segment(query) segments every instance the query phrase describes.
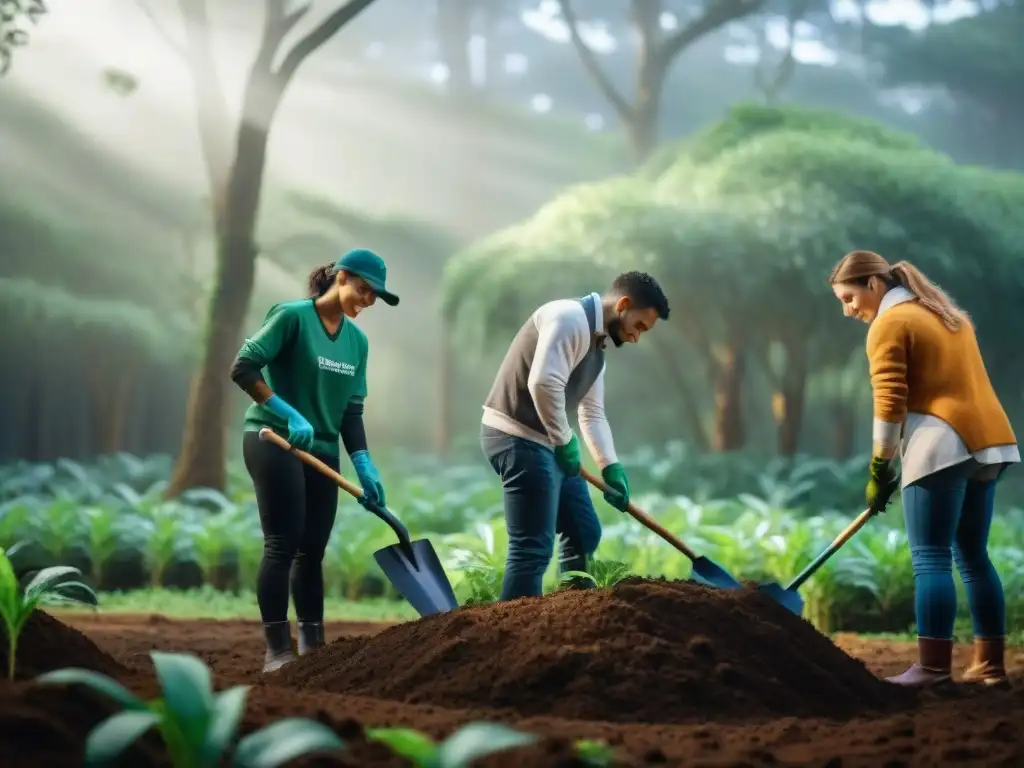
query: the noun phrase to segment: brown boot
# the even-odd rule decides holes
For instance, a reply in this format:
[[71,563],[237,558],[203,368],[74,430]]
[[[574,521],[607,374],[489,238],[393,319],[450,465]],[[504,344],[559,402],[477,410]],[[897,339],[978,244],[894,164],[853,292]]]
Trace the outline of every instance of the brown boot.
[[974,654],[972,663],[964,672],[962,680],[966,683],[980,684],[992,686],[1008,683],[1004,660],[1005,638],[976,638],[974,640]]
[[888,682],[910,687],[925,687],[949,681],[951,677],[953,643],[952,639],[939,639],[918,637],[919,656],[920,662],[911,666],[907,671],[898,676],[886,678]]

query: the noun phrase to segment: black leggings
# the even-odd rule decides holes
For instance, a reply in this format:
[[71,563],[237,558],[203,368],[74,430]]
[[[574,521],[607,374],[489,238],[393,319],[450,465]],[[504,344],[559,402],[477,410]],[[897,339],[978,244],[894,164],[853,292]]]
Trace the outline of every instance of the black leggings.
[[[289,578],[297,619],[304,622],[322,621],[324,609],[323,558],[336,515],[339,487],[330,479],[272,443],[260,440],[257,432],[246,431],[243,436],[243,454],[245,465],[253,481],[264,538],[264,551],[257,581],[257,597],[262,619],[265,623],[287,621]],[[339,469],[339,458],[316,453],[317,458],[335,470]]]

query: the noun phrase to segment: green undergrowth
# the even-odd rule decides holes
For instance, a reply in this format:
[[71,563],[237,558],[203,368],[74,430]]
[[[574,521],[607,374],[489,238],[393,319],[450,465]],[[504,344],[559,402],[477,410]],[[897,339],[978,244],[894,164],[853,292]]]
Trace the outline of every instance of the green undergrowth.
[[[255,593],[251,591],[232,592],[220,591],[207,586],[194,589],[182,590],[164,588],[105,592],[99,592],[99,613],[126,614],[158,614],[177,619],[259,619],[259,611]],[[394,600],[374,598],[351,600],[329,596],[325,602],[325,619],[329,621],[399,621],[416,617],[416,613],[408,604]],[[92,609],[73,607],[60,611],[78,613]],[[293,621],[294,610],[290,608]]]

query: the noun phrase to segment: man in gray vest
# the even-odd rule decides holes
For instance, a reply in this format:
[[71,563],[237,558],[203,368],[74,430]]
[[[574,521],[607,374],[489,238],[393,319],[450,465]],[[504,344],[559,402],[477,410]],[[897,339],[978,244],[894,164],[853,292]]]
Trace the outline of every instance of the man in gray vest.
[[616,508],[626,510],[630,494],[627,477],[615,451],[611,430],[604,411],[604,346],[609,338],[615,346],[638,342],[642,334],[669,315],[668,302],[661,288],[649,274],[634,271],[619,275],[603,298],[595,292],[583,298],[552,301],[537,309],[517,333],[502,363],[483,409],[481,440],[483,452],[502,481],[509,548],[500,600],[541,594],[543,577],[553,555],[556,534],[562,536],[559,571],[584,571],[601,538],[601,528],[582,475],[579,442],[569,423],[568,412],[576,411],[584,439],[610,490],[603,497]]

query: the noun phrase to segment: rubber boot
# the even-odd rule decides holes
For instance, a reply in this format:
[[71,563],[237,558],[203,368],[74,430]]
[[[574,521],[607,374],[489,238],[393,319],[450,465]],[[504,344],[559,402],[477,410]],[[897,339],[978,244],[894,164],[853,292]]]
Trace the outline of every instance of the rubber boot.
[[926,687],[950,681],[951,677],[953,643],[952,639],[939,639],[918,637],[919,663],[913,665],[905,672],[898,676],[886,678],[888,682],[909,687]]
[[973,646],[974,650],[973,661],[964,671],[962,680],[966,683],[981,684],[991,686],[1006,685],[1009,681],[1006,673],[1004,656],[1005,648],[1005,637],[997,638],[975,638]]
[[264,635],[267,647],[264,661],[263,672],[275,671],[295,658],[292,647],[290,625],[288,621],[264,623],[263,627]]
[[299,656],[303,656],[320,647],[325,646],[325,634],[323,622],[304,622],[300,621],[298,624],[298,652]]

